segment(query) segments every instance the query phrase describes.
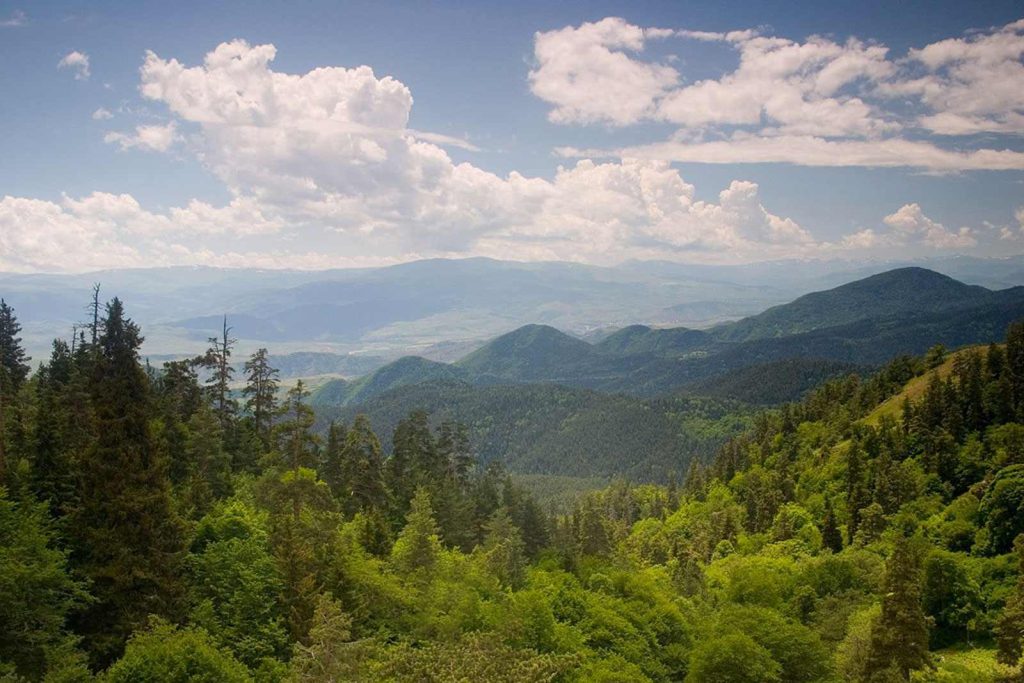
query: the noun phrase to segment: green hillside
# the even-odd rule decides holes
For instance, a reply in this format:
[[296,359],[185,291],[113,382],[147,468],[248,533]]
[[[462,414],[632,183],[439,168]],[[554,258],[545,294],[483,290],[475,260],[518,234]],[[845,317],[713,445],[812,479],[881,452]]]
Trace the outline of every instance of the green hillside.
[[359,404],[353,403],[341,408],[319,407],[318,414],[322,430],[331,419],[349,423],[359,414],[366,414],[377,431],[388,435],[411,411],[426,410],[436,424],[449,419],[465,424],[477,455],[484,462],[500,461],[513,472],[595,477],[621,475],[644,481],[664,481],[672,473],[681,477],[693,459],[707,460],[725,440],[747,426],[749,412],[735,402],[685,397],[646,400],[548,384],[494,385],[474,386],[464,382],[428,382],[396,388]]
[[762,338],[782,337],[824,328],[843,325],[869,318],[888,317],[905,313],[917,314],[949,311],[989,303],[995,298],[993,292],[982,287],[966,285],[949,277],[924,268],[909,267],[892,270],[825,291],[808,294],[790,303],[774,307],[758,315],[714,328],[711,335],[726,341],[745,341]]

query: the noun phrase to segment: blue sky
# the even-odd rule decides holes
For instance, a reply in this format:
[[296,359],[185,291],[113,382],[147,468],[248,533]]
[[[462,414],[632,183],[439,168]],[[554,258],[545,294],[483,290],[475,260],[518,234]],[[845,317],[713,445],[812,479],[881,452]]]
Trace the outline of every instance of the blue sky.
[[704,3],[174,3],[0,3],[0,270],[42,271],[191,263],[309,268],[386,263],[431,256],[486,256],[613,263],[627,257],[727,263],[777,258],[876,258],[958,253],[1001,255],[1024,252],[1024,9],[1016,2]]

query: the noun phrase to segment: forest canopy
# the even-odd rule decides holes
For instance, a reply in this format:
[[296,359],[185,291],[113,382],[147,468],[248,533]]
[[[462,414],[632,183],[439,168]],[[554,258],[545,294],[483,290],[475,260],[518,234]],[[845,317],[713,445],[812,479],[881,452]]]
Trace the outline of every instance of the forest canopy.
[[1011,325],[1004,343],[897,358],[867,379],[854,374],[824,383],[800,401],[754,414],[748,430],[724,444],[712,462],[694,461],[684,481],[663,486],[617,480],[558,514],[544,509],[496,462],[481,466],[467,426],[413,409],[384,435],[361,413],[319,431],[304,383],[284,389],[265,349],[257,351],[235,371],[235,344],[227,320],[205,354],[154,368],[140,359],[142,332],[117,298],[102,307],[96,295],[91,323],[69,340],[55,340],[50,357],[31,373],[15,311],[0,305],[0,679],[61,681],[805,681],[1024,680],[1024,323]]

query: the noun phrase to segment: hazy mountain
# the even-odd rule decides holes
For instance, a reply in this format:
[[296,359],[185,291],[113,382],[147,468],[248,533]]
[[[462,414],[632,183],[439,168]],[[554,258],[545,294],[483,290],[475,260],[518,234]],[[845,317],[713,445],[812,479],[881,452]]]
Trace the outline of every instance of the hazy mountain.
[[[218,331],[223,313],[227,313],[243,355],[262,345],[279,355],[302,351],[378,356],[381,364],[409,353],[449,361],[491,338],[530,323],[547,324],[576,336],[633,325],[702,328],[751,315],[806,293],[840,285],[892,268],[894,264],[838,261],[776,262],[734,266],[714,266],[653,262],[631,262],[610,268],[567,263],[519,263],[476,258],[460,260],[427,260],[380,268],[296,271],[191,267],[115,270],[78,275],[0,274],[0,294],[15,308],[25,328],[23,335],[33,357],[45,357],[53,336],[69,336],[72,324],[84,320],[93,282],[102,284],[101,297],[122,296],[130,315],[146,329],[146,355],[186,355],[203,351],[207,337]],[[1024,284],[1024,259],[953,258],[919,263],[969,283],[995,287]]]
[[912,267],[892,270],[825,291],[807,294],[790,303],[774,307],[758,315],[716,328],[710,333],[717,338],[728,341],[746,341],[751,339],[786,336],[851,323],[868,318],[886,317],[909,313],[932,313],[972,307],[996,301],[1000,295],[983,287],[967,285],[944,275],[922,268]]
[[[527,325],[494,339],[450,366],[419,359],[402,359],[342,391],[335,386],[317,396],[322,405],[342,394],[345,405],[367,400],[391,388],[436,379],[463,379],[475,385],[541,382],[646,397],[664,395],[684,388],[761,403],[794,399],[822,379],[853,369],[879,365],[900,354],[920,354],[937,342],[952,348],[1001,338],[1010,322],[1024,317],[1024,287],[995,291],[965,284],[922,268],[903,268],[802,297],[758,315],[707,331],[678,328],[659,329],[640,325],[625,327],[593,344],[546,325]],[[770,381],[770,388],[756,385],[761,381]]]

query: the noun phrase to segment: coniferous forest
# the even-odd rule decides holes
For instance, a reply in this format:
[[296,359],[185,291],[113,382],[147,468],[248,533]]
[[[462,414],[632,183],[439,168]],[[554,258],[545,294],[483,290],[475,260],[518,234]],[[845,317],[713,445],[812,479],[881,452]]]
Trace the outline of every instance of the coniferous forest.
[[377,434],[365,414],[320,429],[305,385],[283,386],[265,348],[238,364],[227,321],[204,355],[154,367],[140,357],[143,334],[118,298],[102,306],[95,296],[90,322],[33,369],[21,343],[17,314],[4,302],[0,313],[0,678],[13,681],[633,681],[743,682],[1024,680],[1024,323],[1011,324],[1002,343],[897,358],[870,376],[851,374],[823,383],[799,401],[760,411],[708,461],[693,460],[684,479],[663,485],[619,481],[576,498],[564,509],[545,509],[496,462],[479,462],[466,426],[413,410],[387,434]]

